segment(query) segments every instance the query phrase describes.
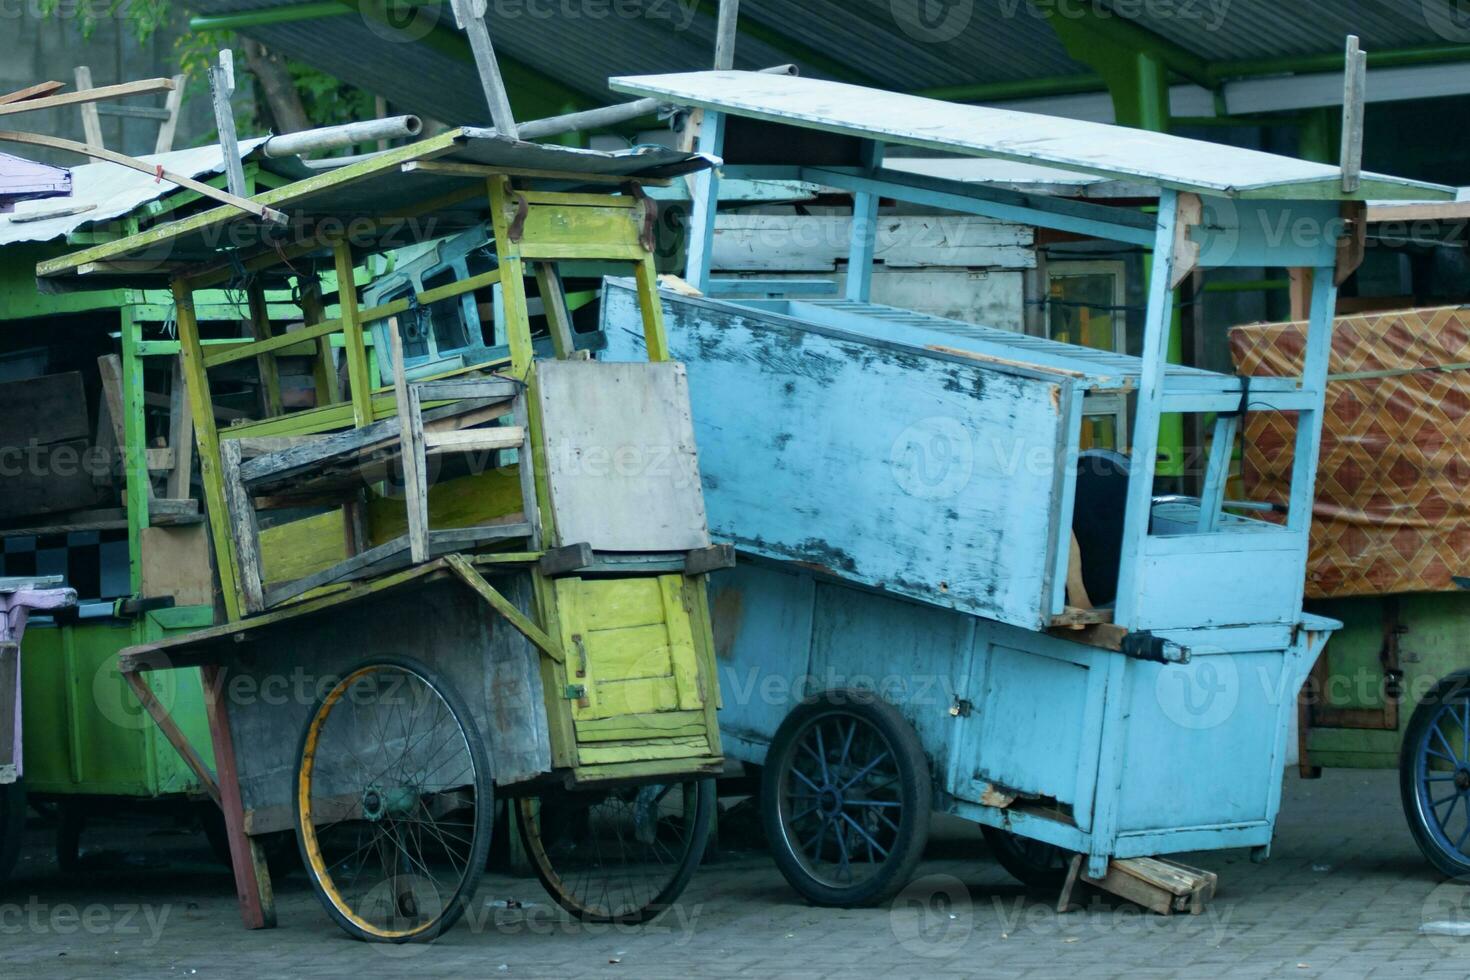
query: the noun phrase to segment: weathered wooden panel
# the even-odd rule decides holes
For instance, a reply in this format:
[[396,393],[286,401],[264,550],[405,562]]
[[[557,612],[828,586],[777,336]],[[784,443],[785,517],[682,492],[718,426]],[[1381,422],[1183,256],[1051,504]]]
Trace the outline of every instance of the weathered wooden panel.
[[[1074,427],[1071,373],[1036,370],[880,340],[729,304],[663,294],[673,357],[686,363],[712,534],[750,553],[806,565],[864,585],[1030,628],[1039,628],[1050,620],[1057,530],[1069,490],[1064,455],[1068,434]],[[634,296],[625,283],[606,284],[603,313],[610,357],[633,360],[643,356]]]
[[86,438],[90,435],[88,409],[81,373],[70,372],[0,384],[0,447],[22,447],[33,442],[40,445]]
[[[243,804],[253,815],[255,832],[287,829],[299,736],[323,683],[371,657],[398,655],[414,657],[439,671],[462,694],[487,742],[493,778],[502,785],[518,782],[550,769],[550,748],[538,654],[519,632],[493,614],[485,603],[456,582],[443,582],[425,587],[394,591],[376,600],[370,616],[340,609],[267,629],[252,642],[241,645],[240,656],[226,671],[224,689],[236,751]],[[491,580],[523,611],[531,607],[529,578],[520,574]]]
[[617,552],[671,552],[695,550],[710,545],[684,365],[669,363],[612,364],[587,361],[542,361],[537,363],[537,393],[541,409],[547,476],[559,545],[590,543],[595,550]]
[[[1034,231],[1028,227],[964,215],[906,215],[880,214],[873,258],[889,268],[955,267],[1025,269],[1035,268]],[[717,217],[712,269],[731,271],[776,270],[791,271],[832,271],[847,263],[851,246],[852,214],[728,214]]]

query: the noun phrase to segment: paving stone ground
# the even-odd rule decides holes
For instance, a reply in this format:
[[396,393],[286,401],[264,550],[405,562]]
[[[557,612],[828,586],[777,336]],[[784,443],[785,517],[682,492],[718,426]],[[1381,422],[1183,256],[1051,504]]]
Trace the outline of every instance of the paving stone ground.
[[431,947],[380,947],[351,942],[330,923],[299,873],[278,887],[279,929],[257,933],[240,928],[230,877],[212,863],[202,839],[150,816],[99,814],[87,831],[83,869],[63,874],[54,862],[49,829],[33,825],[18,873],[0,902],[0,977],[545,977],[828,976],[1210,977],[1470,976],[1470,940],[1420,935],[1421,923],[1455,918],[1470,901],[1470,887],[1440,881],[1417,853],[1399,810],[1396,777],[1390,772],[1328,771],[1324,779],[1306,783],[1289,774],[1273,859],[1257,866],[1242,851],[1191,855],[1182,860],[1220,873],[1221,892],[1206,916],[1163,919],[1099,897],[1084,911],[1058,916],[1052,895],[1028,894],[995,865],[972,828],[952,823],[938,827],[919,881],[888,909],[831,910],[808,907],[793,895],[766,856],[725,850],[699,872],[677,909],[653,924],[635,928],[596,927],[571,922],[555,911],[534,880],[488,875],[469,921]]

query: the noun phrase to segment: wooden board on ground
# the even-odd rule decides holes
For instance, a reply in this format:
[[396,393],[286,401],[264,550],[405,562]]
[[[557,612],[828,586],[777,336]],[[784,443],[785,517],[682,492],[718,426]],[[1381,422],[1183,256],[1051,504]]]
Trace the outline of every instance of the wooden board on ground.
[[1066,912],[1072,905],[1071,899],[1076,883],[1085,883],[1125,899],[1164,916],[1187,912],[1193,915],[1202,914],[1218,888],[1218,875],[1162,858],[1135,858],[1110,861],[1106,874],[1100,878],[1091,877],[1083,867],[1085,856],[1077,855],[1073,859],[1058,906],[1058,912]]

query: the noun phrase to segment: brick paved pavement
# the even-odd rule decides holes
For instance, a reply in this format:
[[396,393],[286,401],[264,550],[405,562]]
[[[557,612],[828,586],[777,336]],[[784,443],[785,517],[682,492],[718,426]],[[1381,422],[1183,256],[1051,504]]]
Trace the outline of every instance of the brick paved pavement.
[[[1239,851],[1185,858],[1221,874],[1222,893],[1206,917],[1161,919],[1108,900],[1060,918],[1049,908],[1054,896],[1028,895],[987,858],[983,844],[967,826],[940,827],[922,881],[891,909],[848,911],[813,909],[796,900],[765,857],[727,853],[699,873],[680,907],[655,924],[630,930],[572,924],[554,912],[534,881],[492,875],[481,890],[473,921],[431,947],[385,948],[354,943],[335,931],[298,874],[279,888],[280,929],[249,934],[239,926],[230,879],[211,864],[200,837],[147,829],[155,824],[137,819],[89,830],[89,871],[62,874],[53,863],[48,832],[34,828],[17,878],[0,905],[0,976],[13,977],[419,976],[494,977],[834,976],[1211,977],[1470,976],[1470,940],[1421,936],[1417,930],[1424,918],[1444,918],[1470,889],[1440,884],[1419,856],[1402,822],[1394,773],[1329,771],[1322,782],[1308,783],[1289,777],[1274,859],[1258,867]],[[525,909],[505,910],[506,898],[528,903]]]

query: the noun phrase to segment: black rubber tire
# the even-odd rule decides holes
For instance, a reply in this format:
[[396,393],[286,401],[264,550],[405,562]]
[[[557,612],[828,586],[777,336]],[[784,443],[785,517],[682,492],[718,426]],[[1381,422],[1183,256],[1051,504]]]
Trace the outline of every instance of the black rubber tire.
[[[475,827],[463,881],[429,928],[403,937],[380,936],[362,929],[341,912],[328,894],[313,866],[303,825],[304,815],[299,804],[292,800],[300,860],[314,891],[331,919],[351,937],[366,942],[397,944],[416,942],[431,942],[449,930],[457,923],[473,900],[487,862],[493,828],[494,808],[493,782],[484,740],[466,703],[456,689],[434,670],[418,660],[406,657],[373,657],[343,672],[343,678],[350,678],[362,671],[377,667],[395,668],[416,675],[442,698],[464,736],[475,772]],[[296,755],[298,776],[293,780],[293,798],[299,782],[301,768],[314,723],[333,691],[328,691],[315,704],[303,728]]]
[[1440,710],[1448,704],[1463,704],[1470,701],[1470,670],[1449,674],[1439,681],[1420,702],[1411,716],[1402,741],[1399,767],[1401,800],[1408,825],[1416,844],[1428,862],[1441,874],[1448,878],[1470,877],[1470,856],[1454,850],[1438,840],[1429,825],[1433,807],[1425,811],[1418,784],[1417,769],[1422,746]]
[[711,833],[717,801],[716,783],[714,779],[690,780],[696,784],[694,813],[691,819],[690,835],[680,862],[671,869],[669,877],[653,898],[640,908],[617,914],[611,914],[587,907],[565,889],[556,868],[552,867],[543,843],[537,840],[526,808],[532,797],[515,801],[520,811],[516,821],[522,844],[539,881],[547,892],[560,907],[579,920],[603,924],[638,925],[655,919],[674,904],[686,888],[703,859]]
[[1030,888],[1043,889],[1060,888],[1065,882],[1072,854],[1060,848],[1001,829],[982,824],[981,831],[997,862],[1014,877]]
[[0,785],[0,888],[3,888],[17,862],[24,840],[26,820],[26,795],[23,783]]
[[[813,905],[843,908],[872,907],[888,902],[910,883],[927,844],[933,800],[930,766],[914,729],[897,709],[866,690],[833,690],[806,700],[787,715],[773,738],[762,773],[761,818],[776,865],[793,889]],[[879,735],[893,756],[897,773],[896,792],[902,813],[886,857],[868,878],[845,887],[821,880],[809,870],[791,842],[786,823],[786,783],[804,734],[819,722],[852,717]]]

